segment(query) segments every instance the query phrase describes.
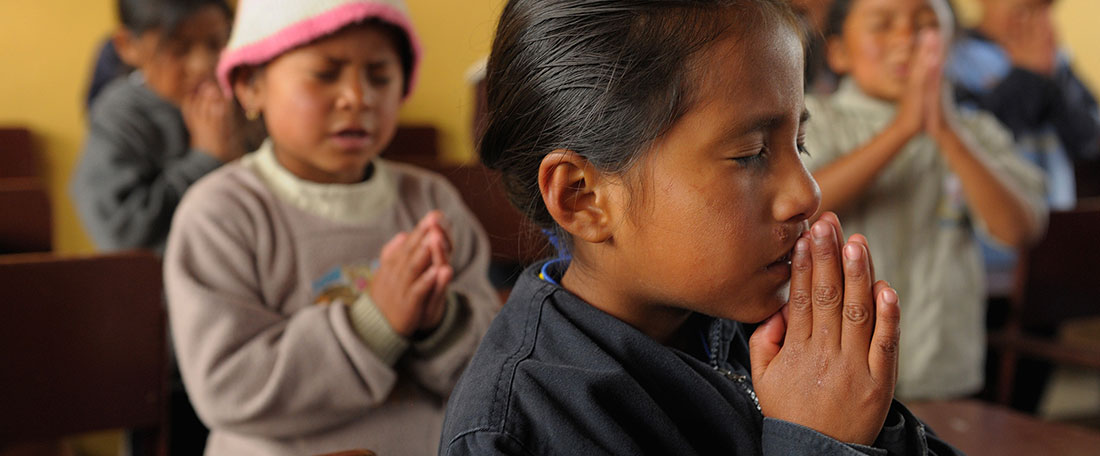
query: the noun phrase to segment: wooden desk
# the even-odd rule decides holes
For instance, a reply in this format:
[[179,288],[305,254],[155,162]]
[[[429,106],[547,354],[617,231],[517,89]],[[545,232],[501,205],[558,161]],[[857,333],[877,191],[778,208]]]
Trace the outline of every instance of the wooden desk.
[[974,400],[945,401],[907,404],[910,410],[929,425],[941,438],[971,456],[995,455],[1000,456],[1028,455],[1093,456],[1100,454],[1100,432],[1074,426],[1043,421],[998,405]]

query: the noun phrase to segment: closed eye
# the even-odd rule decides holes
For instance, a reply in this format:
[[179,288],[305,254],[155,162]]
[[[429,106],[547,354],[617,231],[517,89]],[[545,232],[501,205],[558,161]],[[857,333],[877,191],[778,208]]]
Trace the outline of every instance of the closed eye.
[[768,146],[763,145],[756,154],[729,158],[742,166],[752,166],[761,164],[768,158],[769,152]]
[[804,143],[798,143],[797,146],[797,150],[799,154],[804,155],[808,157],[811,157],[812,155]]

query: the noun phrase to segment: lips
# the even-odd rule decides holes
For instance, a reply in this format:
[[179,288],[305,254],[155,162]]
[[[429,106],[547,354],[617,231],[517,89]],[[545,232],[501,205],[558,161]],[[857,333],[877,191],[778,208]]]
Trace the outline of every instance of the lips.
[[798,240],[802,237],[803,233],[809,229],[808,223],[804,222],[796,225],[777,228],[776,232],[779,236],[781,242],[789,243],[787,250],[773,262],[763,267],[764,270],[771,269],[778,266],[785,267],[790,267],[793,252]]
[[356,149],[366,147],[372,140],[372,135],[364,128],[357,126],[350,126],[352,127],[341,128],[331,135],[332,140],[341,147],[351,149]]
[[777,266],[790,266],[793,253],[793,245],[785,254],[763,268],[768,270]]
[[368,132],[364,129],[360,128],[347,128],[338,131],[335,135],[341,137],[352,139],[359,138],[364,138],[368,136]]

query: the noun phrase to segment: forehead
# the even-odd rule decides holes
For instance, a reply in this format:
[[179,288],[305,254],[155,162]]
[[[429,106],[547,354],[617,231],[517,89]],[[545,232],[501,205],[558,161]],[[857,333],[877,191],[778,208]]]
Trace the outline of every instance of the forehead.
[[767,23],[759,24],[751,31],[729,33],[695,56],[692,63],[696,77],[692,97],[698,106],[725,105],[735,114],[747,113],[755,109],[772,110],[779,108],[801,111],[802,103],[804,51],[801,39],[791,26],[776,18]]
[[212,5],[208,5],[201,8],[181,22],[170,39],[177,40],[186,40],[199,39],[211,35],[216,35],[227,34],[229,30],[229,18],[224,11],[217,7]]
[[365,23],[348,26],[337,32],[304,45],[291,52],[312,55],[320,55],[344,58],[361,57],[381,58],[379,57],[397,56],[397,45],[390,31],[379,24],[371,23]]
[[938,11],[942,8],[947,8],[946,0],[855,0],[851,6],[850,14],[873,13],[911,14],[929,10]]
[[986,0],[982,2],[982,8],[1005,9],[1036,8],[1053,4],[1055,0]]

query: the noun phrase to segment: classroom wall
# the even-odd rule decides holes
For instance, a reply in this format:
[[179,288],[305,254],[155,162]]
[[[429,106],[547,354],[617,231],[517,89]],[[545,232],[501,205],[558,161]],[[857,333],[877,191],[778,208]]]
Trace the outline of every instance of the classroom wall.
[[[85,87],[101,40],[113,29],[115,23],[114,0],[41,0],[29,1],[1,0],[0,8],[0,125],[22,125],[31,128],[42,155],[41,173],[49,185],[54,205],[54,242],[56,250],[65,253],[87,253],[95,250],[89,238],[83,231],[68,193],[68,180],[76,165],[85,132],[83,101]],[[473,99],[465,79],[467,69],[487,53],[503,0],[406,0],[424,44],[425,52],[419,87],[403,111],[402,122],[432,124],[439,128],[442,153],[446,160],[462,161],[472,157],[470,122]]]
[[[92,252],[93,246],[80,225],[67,192],[68,180],[77,161],[84,134],[83,92],[98,43],[114,26],[114,0],[43,0],[27,1],[3,0],[0,12],[0,125],[19,124],[31,128],[42,153],[42,174],[49,184],[54,201],[55,247],[62,253]],[[425,57],[420,85],[403,112],[402,121],[432,124],[440,128],[443,157],[456,162],[471,158],[470,117],[473,101],[465,80],[468,67],[486,54],[503,0],[407,0],[425,45]],[[1100,88],[1100,34],[1093,23],[1100,15],[1100,2],[1093,0],[1060,0],[1058,18],[1065,41],[1075,52],[1079,69],[1091,86]],[[977,0],[956,0],[965,18],[975,18]]]

